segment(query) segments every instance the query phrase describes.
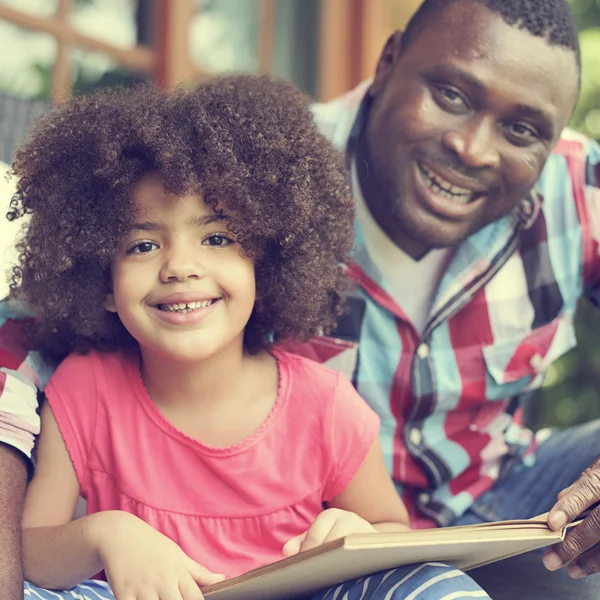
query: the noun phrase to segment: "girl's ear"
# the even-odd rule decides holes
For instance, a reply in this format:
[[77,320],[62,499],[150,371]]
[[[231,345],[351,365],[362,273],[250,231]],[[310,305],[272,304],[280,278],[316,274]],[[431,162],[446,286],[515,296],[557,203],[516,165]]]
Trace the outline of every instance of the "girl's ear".
[[104,307],[107,311],[111,312],[116,313],[117,311],[116,305],[114,299],[114,295],[111,293],[109,293],[106,298],[104,302]]

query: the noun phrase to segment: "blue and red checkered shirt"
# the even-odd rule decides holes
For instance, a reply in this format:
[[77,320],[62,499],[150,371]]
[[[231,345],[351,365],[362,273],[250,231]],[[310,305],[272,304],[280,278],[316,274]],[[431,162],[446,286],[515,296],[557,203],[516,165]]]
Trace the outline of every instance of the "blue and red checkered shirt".
[[[533,453],[533,436],[513,418],[523,393],[540,386],[548,365],[576,344],[572,319],[580,298],[585,295],[598,305],[600,269],[598,246],[600,238],[600,146],[585,137],[567,130],[548,160],[540,180],[514,213],[489,225],[465,241],[457,249],[439,285],[424,331],[419,335],[393,297],[377,266],[372,262],[357,224],[354,260],[348,271],[357,286],[350,299],[349,312],[341,319],[333,340],[315,340],[299,350],[342,370],[351,377],[361,396],[380,414],[381,438],[387,465],[406,502],[414,526],[448,525],[470,507],[474,499],[490,488],[508,465]],[[321,132],[351,159],[352,147],[364,116],[367,82],[340,99],[313,108]]]
[[[513,214],[484,228],[458,246],[439,286],[424,331],[419,335],[391,296],[379,270],[372,264],[358,227],[356,233],[356,251],[348,272],[357,285],[349,298],[349,308],[331,337],[318,338],[297,350],[348,374],[359,392],[380,416],[382,445],[387,464],[409,509],[413,526],[447,525],[469,508],[474,499],[490,488],[507,465],[533,453],[533,436],[513,419],[522,393],[540,386],[548,365],[576,344],[572,320],[580,298],[584,295],[597,303],[600,271],[599,245],[600,235],[600,146],[580,135],[566,130],[534,189]],[[0,307],[0,394],[0,441],[12,443],[28,454],[36,431],[35,392],[29,380],[42,387],[50,370],[22,348],[17,327],[6,305]],[[365,83],[342,98],[314,108],[315,118],[324,135],[345,153],[351,146],[366,87]]]

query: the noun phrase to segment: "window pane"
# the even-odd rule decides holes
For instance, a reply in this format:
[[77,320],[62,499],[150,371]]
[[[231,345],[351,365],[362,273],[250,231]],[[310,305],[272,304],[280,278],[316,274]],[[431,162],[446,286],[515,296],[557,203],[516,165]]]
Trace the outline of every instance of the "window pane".
[[73,95],[88,93],[97,88],[117,85],[128,87],[137,82],[144,81],[144,77],[130,71],[124,67],[119,65],[105,54],[77,48],[71,52],[73,73]]
[[19,28],[8,21],[0,20],[0,38],[2,42],[2,52],[0,52],[0,91],[25,98],[34,98],[49,99],[53,67],[57,52],[57,46],[55,38],[48,34],[33,32]]
[[4,5],[19,11],[25,13],[38,17],[48,17],[54,15],[58,7],[58,0],[0,0],[0,4]]
[[258,33],[260,6],[260,0],[201,0],[190,28],[190,55],[195,65],[202,70],[211,72],[236,71],[256,72],[258,68]]
[[137,38],[136,13],[138,6],[138,0],[87,0],[74,3],[69,17],[69,21],[75,30],[102,41],[121,48],[130,48],[135,46]]

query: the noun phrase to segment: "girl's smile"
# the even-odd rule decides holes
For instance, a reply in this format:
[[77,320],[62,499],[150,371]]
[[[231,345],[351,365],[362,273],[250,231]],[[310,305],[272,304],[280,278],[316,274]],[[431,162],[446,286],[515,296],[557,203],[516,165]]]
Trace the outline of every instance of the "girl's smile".
[[214,298],[205,300],[170,302],[163,302],[153,305],[148,305],[149,309],[153,315],[169,324],[182,326],[195,324],[203,320],[211,314],[217,307],[222,298]]

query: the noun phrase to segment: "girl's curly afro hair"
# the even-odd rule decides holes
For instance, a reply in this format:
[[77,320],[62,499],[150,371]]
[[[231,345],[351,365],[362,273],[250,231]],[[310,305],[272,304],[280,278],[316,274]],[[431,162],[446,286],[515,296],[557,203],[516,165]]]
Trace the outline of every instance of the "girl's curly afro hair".
[[231,218],[228,226],[238,237],[244,251],[256,261],[257,301],[245,333],[245,346],[251,353],[267,347],[271,340],[305,339],[333,326],[342,308],[344,287],[342,269],[353,243],[352,202],[341,157],[318,132],[308,108],[309,99],[288,84],[262,76],[239,75],[216,78],[192,90],[181,89],[169,95],[150,86],[96,92],[52,109],[39,120],[18,152],[12,169],[19,178],[8,219],[31,215],[27,230],[18,244],[19,262],[12,272],[11,295],[26,302],[33,312],[31,336],[36,347],[57,358],[74,351],[113,350],[134,343],[116,316],[102,308],[111,284],[110,267],[119,240],[133,220],[132,189],[143,174],[155,170],[161,177],[166,191],[176,195],[199,193],[218,211],[224,203]]

